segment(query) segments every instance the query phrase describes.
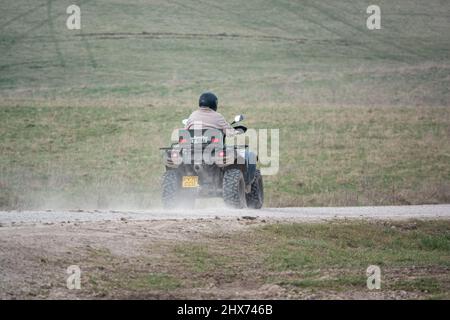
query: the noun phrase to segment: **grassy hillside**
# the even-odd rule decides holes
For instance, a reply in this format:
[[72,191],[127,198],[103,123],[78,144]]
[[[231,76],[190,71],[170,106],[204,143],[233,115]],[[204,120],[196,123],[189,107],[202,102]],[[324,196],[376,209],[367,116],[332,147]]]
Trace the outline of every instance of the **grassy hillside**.
[[[157,204],[158,178],[162,171],[158,147],[168,143],[170,133],[195,107],[198,96],[203,90],[213,90],[219,95],[221,112],[230,118],[236,113],[244,113],[251,128],[281,128],[281,168],[279,175],[266,178],[268,205],[326,205],[448,202],[450,197],[450,111],[450,35],[450,5],[444,1],[433,0],[425,2],[417,0],[378,1],[382,11],[382,30],[370,31],[366,28],[366,9],[371,1],[264,1],[260,0],[238,1],[40,1],[7,0],[1,3],[0,44],[0,205],[4,207],[105,206],[132,205],[146,207]],[[80,4],[82,29],[72,32],[65,27],[66,7],[74,3]]]
[[356,104],[447,105],[449,100],[449,26],[450,6],[447,2],[435,0],[425,2],[417,0],[377,1],[382,10],[382,30],[370,31],[366,29],[366,9],[371,1],[305,1],[269,0],[231,1],[104,1],[75,1],[81,8],[82,30],[69,31],[64,24],[68,16],[64,11],[73,1],[33,1],[32,6],[26,1],[5,0],[0,6],[2,14],[0,46],[1,58],[0,92],[4,103],[20,101],[47,104],[47,99],[58,105],[143,105],[151,103],[192,106],[199,92],[209,87],[218,92],[224,104],[242,105],[267,103],[288,105],[309,103]]

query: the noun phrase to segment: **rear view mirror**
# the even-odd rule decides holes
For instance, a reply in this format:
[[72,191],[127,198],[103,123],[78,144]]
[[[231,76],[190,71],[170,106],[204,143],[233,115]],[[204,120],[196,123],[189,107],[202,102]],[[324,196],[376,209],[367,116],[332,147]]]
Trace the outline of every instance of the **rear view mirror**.
[[185,127],[187,125],[188,119],[183,119],[182,122]]
[[241,121],[244,120],[244,116],[242,115],[236,115],[233,122],[230,124],[232,125]]
[[236,115],[234,119],[235,124],[236,123],[241,121],[244,120],[244,116],[242,114],[240,115]]

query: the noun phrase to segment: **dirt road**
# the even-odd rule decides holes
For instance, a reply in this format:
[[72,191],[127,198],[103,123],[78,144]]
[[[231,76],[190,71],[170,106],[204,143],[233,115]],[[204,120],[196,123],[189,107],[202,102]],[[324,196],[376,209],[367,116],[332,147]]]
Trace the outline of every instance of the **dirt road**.
[[261,210],[232,210],[224,208],[210,208],[194,210],[169,210],[157,209],[145,211],[100,211],[96,210],[90,211],[81,210],[61,211],[18,211],[0,212],[0,224],[4,226],[8,225],[71,222],[119,221],[124,220],[142,221],[176,219],[199,219],[224,218],[257,217],[263,219],[276,219],[306,221],[311,221],[337,219],[437,219],[450,219],[450,204],[440,205],[398,206],[358,207],[321,207],[299,208],[265,208]]

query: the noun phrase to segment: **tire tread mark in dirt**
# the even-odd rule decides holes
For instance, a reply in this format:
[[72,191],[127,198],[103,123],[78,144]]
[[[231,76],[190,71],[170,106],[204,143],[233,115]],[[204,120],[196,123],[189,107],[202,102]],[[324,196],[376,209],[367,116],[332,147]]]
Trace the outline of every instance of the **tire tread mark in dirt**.
[[4,65],[0,65],[0,71],[7,70],[5,69],[13,68],[18,66],[29,65],[40,65],[45,64],[53,66],[56,66],[56,64],[50,64],[55,61],[53,60],[41,60],[37,61],[29,61],[17,63],[12,63]]
[[292,42],[303,43],[308,40],[305,38],[294,38],[278,36],[262,35],[248,35],[220,33],[215,34],[201,33],[186,33],[164,32],[147,32],[121,32],[89,33],[85,33],[82,35],[78,34],[74,36],[94,37],[98,37],[100,39],[125,39],[131,37],[139,37],[155,39],[167,38],[194,39],[219,38],[242,39],[250,39],[260,41],[288,41]]

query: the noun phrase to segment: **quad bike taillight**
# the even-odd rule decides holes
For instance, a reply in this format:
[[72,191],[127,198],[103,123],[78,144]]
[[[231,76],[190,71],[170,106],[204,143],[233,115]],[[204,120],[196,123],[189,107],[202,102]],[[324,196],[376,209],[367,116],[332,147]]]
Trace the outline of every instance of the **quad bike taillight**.
[[211,143],[219,143],[220,141],[220,139],[215,137],[214,136],[211,140]]

